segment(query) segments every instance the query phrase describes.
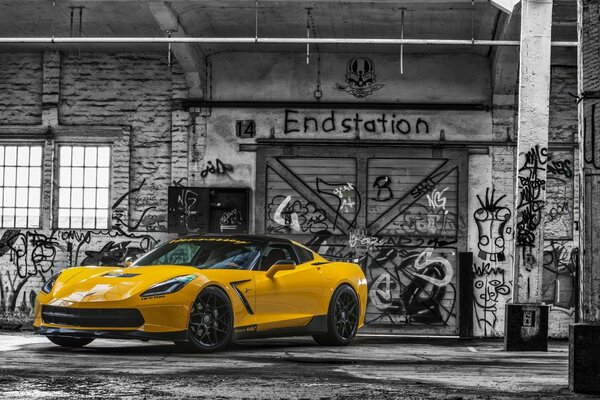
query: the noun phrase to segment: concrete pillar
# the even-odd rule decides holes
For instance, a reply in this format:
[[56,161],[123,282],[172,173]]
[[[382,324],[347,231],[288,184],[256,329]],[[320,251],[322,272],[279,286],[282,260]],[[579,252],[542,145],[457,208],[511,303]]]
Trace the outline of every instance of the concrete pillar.
[[[42,125],[48,127],[48,129],[55,128],[59,125],[59,115],[58,111],[60,98],[61,57],[59,51],[47,51],[43,53],[43,63],[42,104]],[[41,228],[50,230],[52,226],[52,221],[51,217],[52,213],[52,185],[43,185],[43,192]],[[53,161],[54,145],[52,137],[49,135],[46,139],[43,157],[43,182],[52,182],[53,176]]]
[[596,212],[600,191],[600,137],[597,133],[600,126],[600,54],[597,49],[600,38],[600,2],[596,0],[578,0],[578,89],[580,98],[579,111],[580,174],[583,178],[583,188],[580,200],[580,242],[582,246],[580,268],[578,272],[579,284],[579,318],[582,322],[571,325],[570,330],[569,387],[576,392],[589,393],[600,393],[600,317],[600,214]]
[[189,111],[183,108],[183,103],[188,97],[189,92],[187,87],[184,73],[178,65],[174,65],[172,69],[172,101],[171,124],[171,180],[170,185],[175,185],[188,186],[189,176],[188,160],[189,156],[188,151],[189,131],[191,124],[191,117]]
[[45,51],[43,57],[43,72],[42,105],[42,125],[52,127],[59,125],[58,116],[58,111],[60,91],[60,82],[61,60],[60,53],[57,51]]
[[548,151],[549,105],[551,50],[552,0],[522,0],[520,51],[518,116],[518,131],[515,208],[517,216],[515,233],[516,241],[513,304],[506,307],[505,330],[505,350],[547,350],[547,320],[548,308],[540,305],[542,298],[543,245],[543,211],[546,193],[546,167]]

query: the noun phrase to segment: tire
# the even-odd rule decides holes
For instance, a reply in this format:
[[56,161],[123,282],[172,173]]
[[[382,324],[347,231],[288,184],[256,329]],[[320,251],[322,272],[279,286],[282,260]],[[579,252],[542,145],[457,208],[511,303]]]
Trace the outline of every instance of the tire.
[[191,308],[188,329],[188,342],[175,342],[178,348],[190,351],[206,353],[220,350],[228,346],[231,341],[233,334],[233,314],[231,302],[228,297],[222,290],[215,287],[207,287],[198,294]]
[[359,300],[354,290],[349,286],[345,284],[337,288],[331,299],[328,311],[327,320],[327,333],[313,336],[314,340],[320,345],[337,346],[344,346],[350,344],[354,338],[358,330],[359,310]]
[[63,347],[76,348],[82,347],[92,342],[94,338],[71,337],[63,336],[46,336],[50,341],[55,344]]

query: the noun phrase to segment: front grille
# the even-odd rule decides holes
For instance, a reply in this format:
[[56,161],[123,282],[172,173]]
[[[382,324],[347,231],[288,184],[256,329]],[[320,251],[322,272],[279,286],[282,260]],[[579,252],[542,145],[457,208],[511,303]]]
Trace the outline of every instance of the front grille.
[[136,328],[144,324],[144,320],[138,309],[85,309],[62,307],[44,305],[42,308],[42,317],[44,322],[53,324],[80,327],[101,327]]

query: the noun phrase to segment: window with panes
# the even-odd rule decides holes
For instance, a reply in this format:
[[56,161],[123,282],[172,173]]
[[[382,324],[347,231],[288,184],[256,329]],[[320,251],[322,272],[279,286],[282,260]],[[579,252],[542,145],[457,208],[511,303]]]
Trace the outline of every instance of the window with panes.
[[61,145],[59,149],[58,184],[58,228],[81,229],[109,229],[109,207],[110,155],[110,146],[81,146]]
[[42,146],[16,145],[0,145],[0,223],[2,228],[39,228],[41,211],[42,163]]

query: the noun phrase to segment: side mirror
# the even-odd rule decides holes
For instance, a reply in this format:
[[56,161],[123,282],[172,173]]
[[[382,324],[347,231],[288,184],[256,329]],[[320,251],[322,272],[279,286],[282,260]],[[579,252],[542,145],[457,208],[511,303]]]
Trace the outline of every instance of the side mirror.
[[125,268],[128,268],[132,266],[134,262],[132,257],[127,257],[124,262],[123,264]]
[[291,260],[280,260],[271,266],[267,272],[266,275],[267,278],[272,279],[277,272],[282,271],[289,270],[293,270],[297,267],[296,266],[295,262]]

